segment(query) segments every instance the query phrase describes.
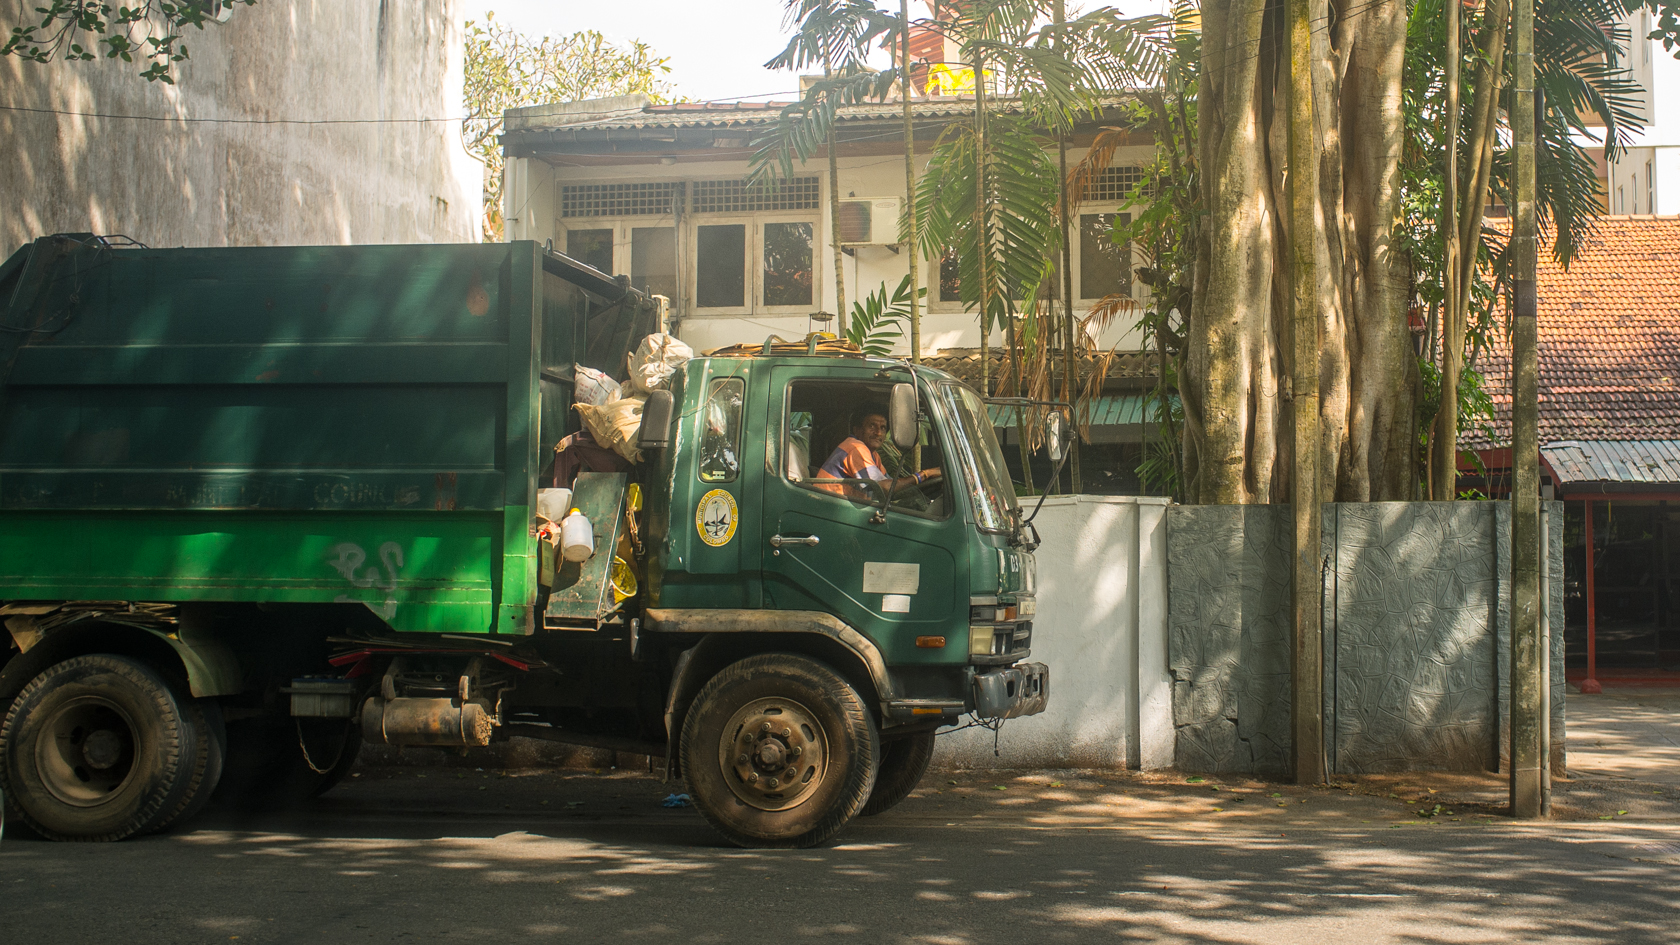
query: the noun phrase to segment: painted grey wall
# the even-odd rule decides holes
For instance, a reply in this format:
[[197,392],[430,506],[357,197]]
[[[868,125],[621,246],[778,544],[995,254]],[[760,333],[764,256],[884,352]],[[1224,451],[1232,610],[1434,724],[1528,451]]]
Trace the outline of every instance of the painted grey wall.
[[[1340,774],[1420,769],[1497,770],[1508,730],[1503,708],[1508,694],[1509,516],[1506,502],[1423,503],[1327,503],[1324,509],[1325,730],[1329,769]],[[1283,774],[1290,768],[1288,572],[1290,517],[1288,506],[1177,506],[1168,512],[1168,631],[1178,767],[1189,770]],[[1552,766],[1562,771],[1563,708],[1562,633],[1553,635]],[[1562,506],[1551,502],[1549,610],[1562,613]]]
[[[462,39],[457,0],[384,0],[346,3],[264,0],[252,7],[236,6],[230,20],[184,36],[192,58],[178,65],[177,85],[147,82],[138,77],[141,66],[109,60],[41,65],[6,57],[0,66],[0,134],[9,149],[0,166],[0,258],[38,236],[58,232],[121,233],[153,246],[475,241],[482,168],[460,146],[457,117],[461,112]],[[250,124],[250,120],[403,119],[396,123],[326,124]],[[224,124],[184,119],[236,120]],[[146,116],[163,120],[92,116]]]

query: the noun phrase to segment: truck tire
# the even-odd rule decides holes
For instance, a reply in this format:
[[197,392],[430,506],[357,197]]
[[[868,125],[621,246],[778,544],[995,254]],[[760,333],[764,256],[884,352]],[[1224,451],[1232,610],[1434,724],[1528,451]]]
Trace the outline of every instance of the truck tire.
[[34,678],[13,702],[0,726],[0,777],[12,815],[48,840],[113,841],[152,830],[189,808],[208,771],[209,759],[201,740],[209,737],[203,713],[191,700],[180,697],[154,669],[130,658],[107,654],[80,656],[51,666]]
[[196,783],[183,799],[174,812],[160,819],[148,832],[161,832],[188,822],[206,807],[217,788],[224,769],[226,754],[226,730],[219,704],[211,700],[186,700],[186,706],[197,736],[194,743],[194,767]]
[[887,811],[905,799],[920,782],[929,767],[933,755],[935,736],[932,731],[883,741],[882,758],[874,788],[861,812],[861,816],[873,816]]
[[[294,809],[331,789],[348,775],[356,760],[362,741],[359,728],[353,722],[328,719],[295,719],[289,716],[246,719],[229,727],[227,768],[217,799],[220,804],[246,811]],[[307,743],[310,756],[306,759],[302,745]]]
[[804,848],[820,844],[835,835],[860,810],[874,785],[880,749],[877,728],[857,690],[831,668],[810,658],[789,654],[766,654],[743,659],[725,668],[702,688],[686,718],[681,737],[682,765],[692,799],[710,824],[728,840],[744,847]]

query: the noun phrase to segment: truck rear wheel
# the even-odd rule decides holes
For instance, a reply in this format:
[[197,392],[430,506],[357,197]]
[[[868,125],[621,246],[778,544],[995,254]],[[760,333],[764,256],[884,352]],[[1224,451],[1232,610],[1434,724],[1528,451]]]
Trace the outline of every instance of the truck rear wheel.
[[202,740],[211,736],[202,709],[178,695],[153,668],[123,656],[96,654],[74,658],[47,668],[22,690],[0,724],[0,774],[13,815],[43,836],[55,840],[113,841],[160,827],[188,810],[204,784],[211,760]]
[[856,689],[826,665],[803,656],[769,654],[746,658],[725,668],[704,686],[686,718],[681,738],[682,766],[694,802],[712,826],[728,839],[741,846],[799,848],[817,845],[834,836],[861,809],[874,784],[880,748],[876,727]]
[[207,806],[222,776],[226,755],[226,730],[219,704],[209,700],[184,700],[184,707],[196,734],[192,744],[193,786],[180,800],[173,811],[160,818],[148,831],[160,832],[188,822]]
[[883,741],[880,769],[873,790],[861,812],[861,816],[873,816],[891,809],[907,797],[920,782],[928,769],[933,755],[935,736],[932,731]]

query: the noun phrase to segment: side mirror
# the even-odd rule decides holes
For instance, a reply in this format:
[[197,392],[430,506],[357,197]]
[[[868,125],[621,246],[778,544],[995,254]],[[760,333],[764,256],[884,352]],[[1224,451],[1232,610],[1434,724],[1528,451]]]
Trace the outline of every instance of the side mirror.
[[1047,449],[1050,461],[1059,464],[1065,456],[1071,433],[1061,412],[1053,409],[1046,417],[1045,426],[1045,436]]
[[670,431],[671,421],[674,410],[674,398],[669,390],[656,390],[649,394],[643,406],[641,423],[638,433],[638,449],[658,449],[667,447],[670,442]]
[[897,383],[892,387],[889,409],[889,422],[893,444],[900,450],[909,450],[917,444],[919,434],[917,418],[918,414],[916,390],[913,383]]

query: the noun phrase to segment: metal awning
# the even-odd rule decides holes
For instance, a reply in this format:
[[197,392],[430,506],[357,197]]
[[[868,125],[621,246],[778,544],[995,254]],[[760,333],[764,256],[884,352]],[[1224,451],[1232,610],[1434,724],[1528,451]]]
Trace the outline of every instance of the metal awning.
[[[1114,394],[1098,396],[1088,403],[1089,415],[1079,418],[1093,427],[1128,425],[1157,422],[1160,411],[1158,399],[1152,395],[1140,394]],[[992,404],[988,408],[994,427],[1014,427],[1016,420],[1017,406]]]
[[1680,440],[1652,440],[1648,441],[1560,441],[1541,447],[1542,456],[1554,474],[1557,485],[1566,493],[1595,492],[1614,492],[1627,493],[1680,490]]

